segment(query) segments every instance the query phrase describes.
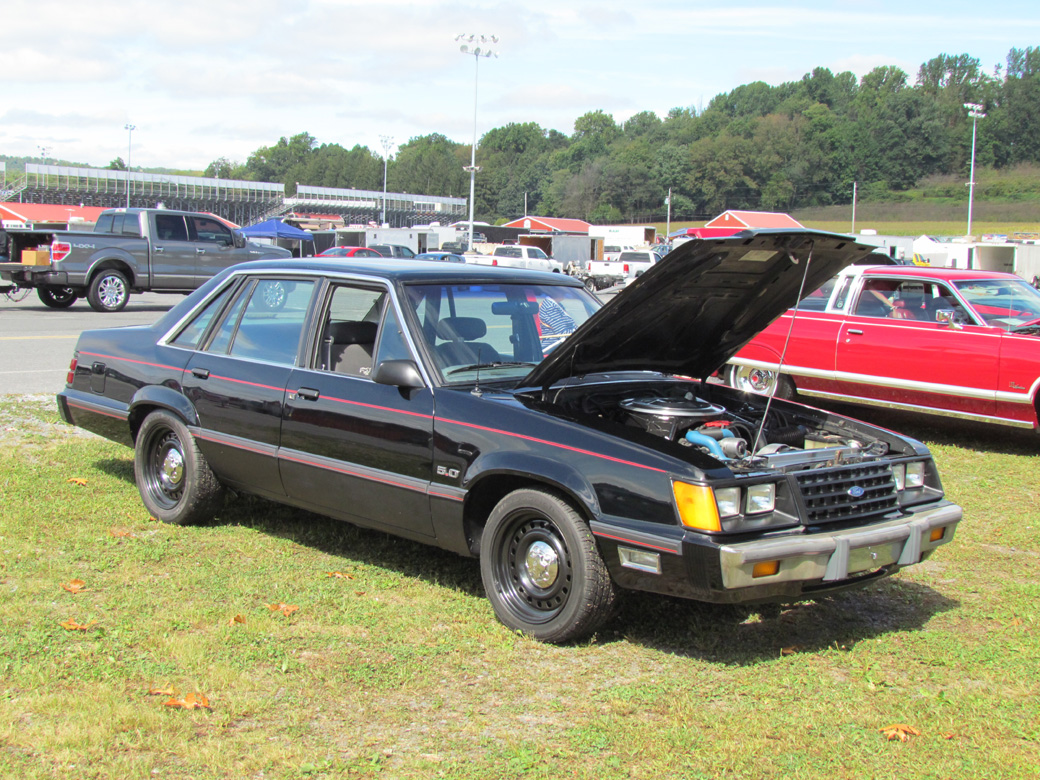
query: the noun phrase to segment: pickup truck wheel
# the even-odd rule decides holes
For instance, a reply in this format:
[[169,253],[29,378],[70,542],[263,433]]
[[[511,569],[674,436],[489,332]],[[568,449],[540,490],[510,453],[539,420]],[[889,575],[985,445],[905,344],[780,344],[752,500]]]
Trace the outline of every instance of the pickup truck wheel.
[[180,418],[166,411],[156,411],[146,416],[136,438],[134,466],[135,480],[146,508],[155,517],[163,522],[181,525],[194,524],[211,519],[222,496],[223,489]]
[[592,277],[587,277],[584,281],[584,285],[586,289],[592,292],[595,292],[599,289],[595,281]]
[[129,296],[129,287],[126,277],[119,271],[112,269],[100,271],[92,280],[88,288],[87,298],[91,307],[98,312],[114,312],[122,310],[127,304]]
[[790,400],[794,398],[796,394],[795,386],[787,376],[780,376],[778,382],[776,372],[743,365],[732,365],[726,369],[726,383],[732,388],[763,395],[768,395],[776,384],[775,397]]
[[482,579],[488,597],[499,620],[507,626],[541,641],[559,643],[578,639],[592,634],[613,616],[617,593],[588,526],[571,506],[554,494],[538,489],[520,489],[505,496],[492,511],[481,538],[480,561]]
[[46,286],[38,288],[37,293],[40,300],[43,304],[51,308],[62,309],[70,307],[79,297],[75,290],[65,287]]

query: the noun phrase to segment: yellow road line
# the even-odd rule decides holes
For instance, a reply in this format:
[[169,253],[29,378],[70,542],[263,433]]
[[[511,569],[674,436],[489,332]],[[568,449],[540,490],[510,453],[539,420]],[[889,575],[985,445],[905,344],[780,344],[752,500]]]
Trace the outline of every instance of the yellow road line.
[[73,334],[71,335],[55,335],[43,336],[39,335],[31,336],[8,336],[0,337],[0,341],[31,340],[54,339],[74,339],[78,338],[78,334]]

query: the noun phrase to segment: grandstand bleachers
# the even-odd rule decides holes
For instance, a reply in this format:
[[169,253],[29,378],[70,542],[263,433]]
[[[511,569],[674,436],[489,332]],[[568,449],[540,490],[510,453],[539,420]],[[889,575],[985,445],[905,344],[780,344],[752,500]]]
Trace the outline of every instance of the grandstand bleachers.
[[[131,207],[155,207],[161,203],[167,208],[211,212],[240,225],[250,225],[298,208],[342,216],[346,223],[380,222],[383,211],[383,192],[375,191],[299,186],[296,196],[286,198],[284,184],[62,166],[26,163],[24,177],[4,198],[23,202],[110,207],[127,206],[127,188]],[[438,221],[448,224],[466,215],[467,199],[396,193],[386,193],[386,221],[393,227],[406,227]]]

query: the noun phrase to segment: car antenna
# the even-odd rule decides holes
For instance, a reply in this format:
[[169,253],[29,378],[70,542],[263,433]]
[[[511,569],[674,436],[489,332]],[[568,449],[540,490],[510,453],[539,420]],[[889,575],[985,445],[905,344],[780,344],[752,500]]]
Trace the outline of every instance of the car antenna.
[[[763,414],[751,448],[752,455],[758,450],[774,396],[779,386],[782,368],[784,364],[787,350],[793,333],[793,328],[798,309],[798,304],[802,299],[805,283],[811,263],[814,241],[810,246],[799,288],[797,300],[793,310],[790,325],[783,346],[777,368],[776,377],[769,392]],[[797,265],[800,260],[788,249],[787,254],[791,263]]]

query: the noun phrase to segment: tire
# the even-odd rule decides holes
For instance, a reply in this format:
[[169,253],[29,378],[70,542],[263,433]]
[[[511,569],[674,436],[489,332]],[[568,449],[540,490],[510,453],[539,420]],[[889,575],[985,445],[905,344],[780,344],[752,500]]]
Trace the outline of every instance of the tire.
[[[730,387],[747,392],[751,392],[761,395],[767,395],[773,392],[773,397],[790,400],[796,396],[796,389],[788,376],[780,376],[778,383],[776,372],[766,370],[743,365],[730,365],[726,371],[726,382]],[[776,390],[772,392],[775,384]]]
[[129,286],[125,275],[116,269],[105,269],[96,274],[89,284],[87,295],[88,302],[95,311],[102,312],[116,312],[121,310],[126,306],[129,296]]
[[45,286],[38,288],[37,293],[40,300],[43,304],[50,308],[61,309],[69,308],[77,300],[79,296],[76,291],[67,287]]
[[592,277],[587,277],[584,281],[585,288],[591,292],[595,292],[599,289],[595,281]]
[[211,470],[183,422],[170,412],[159,410],[147,415],[136,437],[134,467],[135,480],[146,508],[156,518],[167,523],[179,525],[195,524],[211,520],[223,496],[223,488]]
[[543,642],[562,643],[591,635],[613,616],[617,599],[617,592],[588,526],[573,508],[557,495],[539,489],[521,489],[504,496],[491,513],[481,539],[480,566],[484,587],[498,619],[506,626]]

